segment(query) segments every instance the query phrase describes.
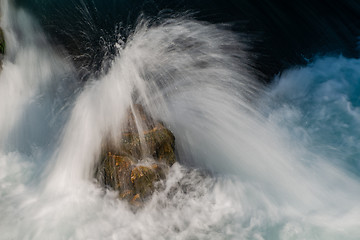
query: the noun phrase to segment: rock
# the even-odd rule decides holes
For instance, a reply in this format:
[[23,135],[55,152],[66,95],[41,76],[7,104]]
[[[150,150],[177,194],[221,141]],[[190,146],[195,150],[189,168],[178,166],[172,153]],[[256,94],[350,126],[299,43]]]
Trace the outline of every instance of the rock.
[[133,166],[135,162],[132,158],[125,156],[113,154],[109,151],[104,157],[100,166],[98,170],[98,180],[106,186],[110,187],[115,190],[118,190],[121,198],[129,198],[133,195],[134,189],[133,185],[131,182],[131,173]]
[[165,174],[163,169],[156,164],[152,164],[151,166],[136,166],[131,172],[131,182],[132,182],[135,189],[135,193],[142,197],[143,198],[145,198],[149,196],[153,193],[154,189],[155,188],[154,183],[160,180],[165,178]]
[[119,198],[128,200],[133,205],[138,206],[154,192],[157,188],[161,179],[165,179],[167,170],[174,164],[176,160],[174,151],[175,143],[175,138],[171,131],[164,126],[161,122],[153,120],[144,110],[141,105],[135,105],[132,111],[128,110],[128,118],[125,126],[122,132],[120,141],[117,145],[112,142],[108,141],[103,145],[103,152],[100,157],[99,164],[95,175],[101,184],[115,190],[119,191]]

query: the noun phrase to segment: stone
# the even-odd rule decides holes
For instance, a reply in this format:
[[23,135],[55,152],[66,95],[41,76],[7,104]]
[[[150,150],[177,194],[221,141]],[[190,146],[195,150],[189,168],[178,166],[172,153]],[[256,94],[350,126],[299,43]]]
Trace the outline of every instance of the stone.
[[132,184],[130,179],[131,175],[131,171],[135,163],[133,159],[129,157],[120,155],[113,154],[109,151],[104,157],[100,166],[98,169],[98,178],[104,185],[109,187],[115,190],[119,191],[121,198],[127,199],[131,197],[134,190],[133,184]]
[[171,166],[176,162],[175,151],[175,138],[171,131],[165,127],[163,123],[156,121],[145,111],[141,105],[135,105],[132,111],[129,109],[126,123],[124,128],[121,132],[121,138],[117,145],[108,140],[103,146],[103,151],[100,157],[96,173],[97,180],[103,185],[119,192],[119,198],[128,200],[133,206],[140,206],[142,202],[152,195],[155,190],[159,188],[159,181],[166,178],[166,173]]

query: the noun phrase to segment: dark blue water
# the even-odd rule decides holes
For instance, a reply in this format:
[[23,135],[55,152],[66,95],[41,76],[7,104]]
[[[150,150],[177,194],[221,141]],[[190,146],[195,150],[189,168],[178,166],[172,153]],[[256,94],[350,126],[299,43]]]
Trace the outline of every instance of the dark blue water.
[[348,57],[358,57],[357,42],[360,35],[360,2],[356,0],[333,1],[303,0],[288,1],[282,0],[230,0],[226,1],[214,0],[205,1],[201,0],[183,0],[179,1],[165,0],[138,0],[134,1],[118,0],[63,0],[59,1],[51,0],[16,0],[18,5],[31,11],[54,41],[64,47],[72,56],[78,67],[83,67],[83,75],[87,76],[89,72],[99,71],[105,60],[112,59],[115,52],[112,46],[119,38],[126,39],[133,30],[141,14],[151,18],[154,24],[161,19],[190,13],[191,18],[212,23],[222,24],[240,34],[245,36],[252,53],[251,57],[261,81],[270,81],[274,75],[293,65],[305,64],[317,55],[328,54],[336,55],[341,54]]

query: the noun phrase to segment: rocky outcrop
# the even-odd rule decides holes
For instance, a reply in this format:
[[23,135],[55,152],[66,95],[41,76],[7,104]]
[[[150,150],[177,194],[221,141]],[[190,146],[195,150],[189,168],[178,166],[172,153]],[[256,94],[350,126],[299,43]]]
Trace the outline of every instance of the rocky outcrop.
[[135,205],[139,205],[147,198],[158,188],[160,187],[159,180],[166,178],[166,174],[168,170],[176,161],[174,152],[175,140],[174,136],[171,131],[164,126],[161,122],[153,120],[144,110],[140,105],[135,105],[132,111],[128,110],[128,116],[127,123],[121,135],[121,139],[117,145],[107,140],[104,145],[96,175],[100,183],[115,190],[119,191],[119,197],[126,200]]

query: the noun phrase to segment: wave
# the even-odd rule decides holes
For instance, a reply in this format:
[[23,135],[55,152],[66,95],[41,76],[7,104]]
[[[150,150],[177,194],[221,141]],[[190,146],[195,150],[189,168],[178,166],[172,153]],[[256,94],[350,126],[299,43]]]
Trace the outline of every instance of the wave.
[[[76,70],[64,52],[58,51],[47,40],[41,29],[26,12],[14,9],[2,0],[2,26],[5,32],[8,49],[0,79],[0,116],[0,197],[0,225],[1,239],[195,239],[356,239],[359,234],[360,210],[357,203],[360,193],[357,165],[359,134],[356,127],[359,119],[357,78],[360,60],[341,57],[324,57],[305,67],[287,70],[270,86],[262,86],[255,79],[246,45],[239,36],[221,26],[179,17],[154,22],[146,18],[142,19],[126,42],[119,41],[114,45],[117,53],[108,70],[82,84],[76,82]],[[115,192],[99,188],[93,180],[94,168],[104,138],[118,134],[127,109],[137,103],[141,103],[153,117],[164,122],[175,134],[178,162],[171,169],[163,191],[156,192],[150,201],[136,213],[127,204],[117,199]]]

